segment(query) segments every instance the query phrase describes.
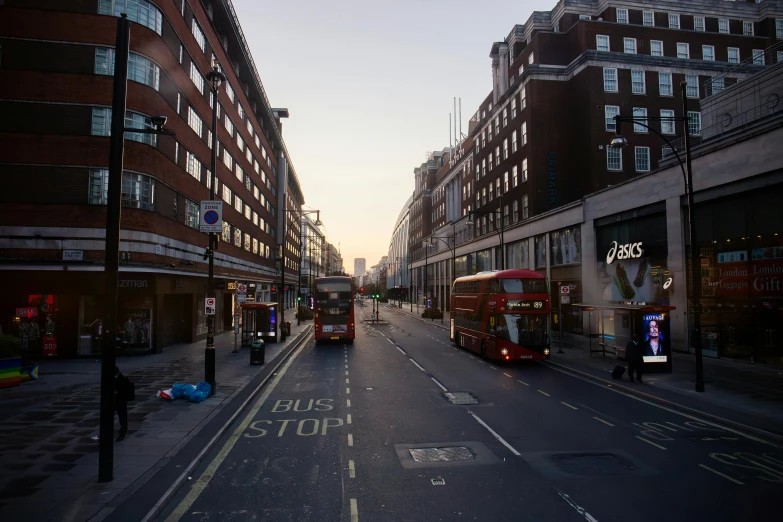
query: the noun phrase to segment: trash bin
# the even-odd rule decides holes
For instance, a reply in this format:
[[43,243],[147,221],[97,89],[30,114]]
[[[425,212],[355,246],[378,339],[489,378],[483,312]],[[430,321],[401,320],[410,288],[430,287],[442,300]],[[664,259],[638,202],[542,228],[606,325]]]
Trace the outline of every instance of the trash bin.
[[256,339],[252,341],[250,349],[250,365],[263,365],[265,362],[265,342],[261,339]]

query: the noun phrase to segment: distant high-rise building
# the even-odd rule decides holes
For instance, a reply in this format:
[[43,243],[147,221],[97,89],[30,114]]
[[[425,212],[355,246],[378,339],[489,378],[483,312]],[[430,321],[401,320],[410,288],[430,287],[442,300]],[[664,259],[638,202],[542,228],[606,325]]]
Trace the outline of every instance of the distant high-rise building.
[[364,275],[366,270],[366,262],[365,258],[355,258],[354,263],[354,275],[360,277]]

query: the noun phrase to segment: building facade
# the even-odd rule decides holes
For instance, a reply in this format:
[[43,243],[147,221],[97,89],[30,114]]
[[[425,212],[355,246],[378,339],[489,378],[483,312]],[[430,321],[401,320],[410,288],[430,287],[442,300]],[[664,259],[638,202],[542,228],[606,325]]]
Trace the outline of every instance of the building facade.
[[323,262],[324,257],[323,254],[325,242],[325,236],[318,226],[307,216],[301,217],[301,257],[302,261],[300,275],[300,293],[303,298],[308,298],[314,295],[314,287],[315,279],[325,275],[325,266]]
[[389,245],[388,258],[390,267],[388,284],[390,288],[410,287],[409,272],[409,256],[408,252],[409,238],[409,230],[410,206],[412,202],[412,197],[409,197],[403,206],[396,220]]
[[364,276],[366,271],[366,258],[354,258],[354,273],[353,275],[360,278]]
[[[58,356],[89,355],[99,351],[104,288],[103,269],[112,91],[117,16],[126,12],[131,23],[126,127],[151,128],[151,116],[163,115],[175,136],[126,133],[123,175],[119,321],[132,346],[156,351],[172,343],[193,341],[207,335],[203,302],[207,289],[206,235],[199,232],[199,201],[210,198],[212,133],[217,133],[216,197],[223,200],[223,230],[215,257],[218,331],[232,326],[235,305],[232,288],[237,281],[248,284],[250,299],[276,300],[273,288],[279,277],[276,255],[283,238],[298,239],[295,228],[283,226],[287,213],[280,208],[299,209],[305,200],[280,131],[286,110],[271,108],[231,2],[207,3],[193,1],[101,0],[56,3],[33,0],[9,0],[0,4],[0,73],[5,79],[0,111],[0,164],[10,183],[0,196],[0,282],[4,289],[0,298],[0,320],[4,332],[20,336],[25,354],[40,354],[43,334],[56,341]],[[228,78],[218,92],[218,129],[211,128],[213,101],[205,76],[216,64]],[[285,265],[287,279],[296,283],[300,248],[291,248]]]

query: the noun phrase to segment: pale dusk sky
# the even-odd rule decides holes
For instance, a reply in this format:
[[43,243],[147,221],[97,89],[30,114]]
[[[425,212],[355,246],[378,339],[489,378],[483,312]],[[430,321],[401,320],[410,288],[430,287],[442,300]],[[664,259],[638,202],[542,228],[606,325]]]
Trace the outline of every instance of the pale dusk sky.
[[306,200],[306,208],[319,209],[328,241],[340,245],[346,271],[352,273],[354,257],[366,257],[368,269],[387,253],[396,218],[413,189],[413,169],[425,161],[425,153],[449,146],[449,113],[453,111],[453,97],[462,97],[462,131],[467,133],[467,122],[492,89],[489,53],[493,42],[506,38],[514,25],[526,22],[533,11],[551,10],[557,0],[500,0],[494,1],[438,0],[381,2],[377,0],[291,1],[232,0],[272,107],[289,108],[290,118],[283,121],[283,135]]

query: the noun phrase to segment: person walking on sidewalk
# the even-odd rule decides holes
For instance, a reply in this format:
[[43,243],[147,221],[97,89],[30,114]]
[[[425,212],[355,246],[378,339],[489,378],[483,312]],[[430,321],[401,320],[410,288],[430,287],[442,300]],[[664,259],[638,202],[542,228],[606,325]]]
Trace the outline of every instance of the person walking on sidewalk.
[[633,333],[631,341],[627,342],[625,356],[628,363],[628,375],[631,382],[635,382],[634,375],[634,371],[636,374],[636,379],[639,383],[643,383],[642,379],[643,369],[643,357],[642,348],[639,343],[637,335]]
[[131,385],[130,381],[121,373],[119,368],[115,365],[114,390],[114,397],[115,409],[118,415],[120,423],[120,431],[117,440],[118,442],[124,440],[128,430],[128,417],[127,408],[130,397],[128,396]]

